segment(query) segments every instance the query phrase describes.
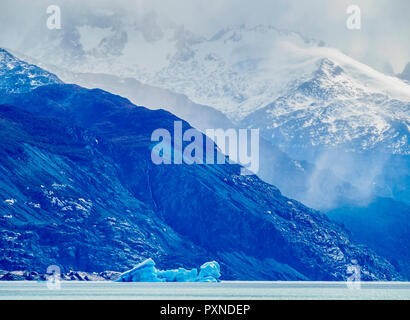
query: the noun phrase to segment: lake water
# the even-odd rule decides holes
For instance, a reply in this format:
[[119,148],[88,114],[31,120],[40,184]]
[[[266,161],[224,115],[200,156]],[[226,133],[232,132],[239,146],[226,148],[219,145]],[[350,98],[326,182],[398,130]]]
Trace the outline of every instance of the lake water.
[[187,299],[210,299],[214,300],[223,299],[344,299],[410,299],[410,282],[361,282],[360,287],[349,288],[346,282],[232,282],[210,283],[126,283],[104,282],[78,282],[72,281],[60,283],[60,289],[49,289],[46,282],[20,281],[0,282],[0,299],[127,299],[172,299],[182,300]]

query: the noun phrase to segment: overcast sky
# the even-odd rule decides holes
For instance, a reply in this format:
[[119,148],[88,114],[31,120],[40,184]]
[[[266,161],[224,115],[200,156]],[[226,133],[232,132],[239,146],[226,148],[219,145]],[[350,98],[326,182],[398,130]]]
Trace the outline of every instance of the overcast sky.
[[[120,11],[136,14],[143,12],[155,11],[162,17],[167,17],[179,24],[183,24],[188,29],[198,33],[209,35],[228,25],[245,24],[250,26],[258,24],[268,24],[282,28],[300,32],[309,37],[323,40],[329,45],[340,49],[352,56],[373,66],[381,66],[389,62],[396,73],[401,71],[410,60],[410,0],[404,0],[217,0],[129,0],[117,1],[97,0],[87,1],[66,0],[62,1],[38,0],[0,0],[0,46],[15,48],[17,39],[21,39],[20,35],[29,32],[39,19],[43,19],[48,5],[53,4],[61,4],[62,18],[65,24],[70,23],[72,16],[78,12],[86,13],[95,10],[118,8],[125,9]],[[356,4],[361,8],[362,22],[361,30],[349,30],[346,26],[347,15],[346,10],[350,4]]]

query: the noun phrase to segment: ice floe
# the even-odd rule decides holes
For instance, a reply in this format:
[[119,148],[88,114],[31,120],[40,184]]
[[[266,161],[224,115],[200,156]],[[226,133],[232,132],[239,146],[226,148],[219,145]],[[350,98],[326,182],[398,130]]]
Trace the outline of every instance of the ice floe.
[[214,261],[204,263],[200,268],[199,273],[197,269],[195,268],[189,270],[181,268],[170,270],[160,270],[156,268],[153,259],[149,258],[142,262],[132,269],[121,274],[117,282],[218,282],[221,275],[218,262]]

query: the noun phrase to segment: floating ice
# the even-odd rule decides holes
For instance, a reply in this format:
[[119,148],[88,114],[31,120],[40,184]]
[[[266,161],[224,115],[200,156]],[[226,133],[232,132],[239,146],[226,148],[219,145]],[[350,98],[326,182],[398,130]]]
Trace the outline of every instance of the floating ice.
[[215,261],[211,261],[213,262],[207,262],[200,267],[200,271],[198,279],[198,281],[203,282],[214,282],[221,277],[220,271],[220,267],[219,264]]
[[120,278],[116,281],[123,282],[164,282],[165,280],[157,278],[157,270],[155,267],[155,262],[151,259],[147,259],[132,269],[120,275]]
[[216,261],[208,262],[201,266],[199,274],[196,268],[189,270],[182,268],[171,270],[160,270],[155,267],[155,262],[150,258],[142,262],[132,269],[121,274],[117,282],[218,282],[221,275],[220,272],[220,266]]

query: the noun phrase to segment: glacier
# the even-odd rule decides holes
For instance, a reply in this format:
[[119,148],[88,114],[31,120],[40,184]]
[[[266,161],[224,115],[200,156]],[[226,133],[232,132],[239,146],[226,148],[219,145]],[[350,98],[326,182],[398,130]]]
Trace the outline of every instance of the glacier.
[[133,268],[121,274],[119,278],[114,282],[220,282],[219,278],[221,277],[220,266],[216,261],[207,262],[201,265],[199,273],[197,269],[195,268],[189,270],[181,268],[170,270],[160,270],[155,267],[155,263],[153,259],[149,258],[140,263]]

